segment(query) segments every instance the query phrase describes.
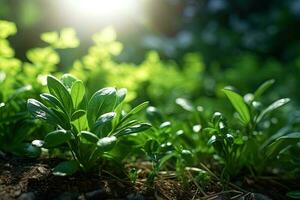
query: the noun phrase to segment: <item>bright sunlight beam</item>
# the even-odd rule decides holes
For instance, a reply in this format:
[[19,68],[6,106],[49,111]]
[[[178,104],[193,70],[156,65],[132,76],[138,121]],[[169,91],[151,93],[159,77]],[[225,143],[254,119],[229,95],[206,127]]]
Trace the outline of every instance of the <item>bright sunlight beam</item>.
[[104,18],[104,20],[107,20],[107,18],[115,19],[124,16],[134,16],[138,13],[140,8],[141,0],[65,0],[64,2],[66,3],[65,8],[67,8],[71,10],[74,14],[78,15],[78,14],[83,17],[91,17],[89,18],[96,17],[100,19],[100,18]]

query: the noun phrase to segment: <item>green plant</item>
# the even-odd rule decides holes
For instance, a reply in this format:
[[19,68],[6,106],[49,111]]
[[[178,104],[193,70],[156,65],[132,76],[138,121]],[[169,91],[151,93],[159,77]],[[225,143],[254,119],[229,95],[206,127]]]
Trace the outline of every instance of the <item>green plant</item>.
[[127,90],[122,88],[118,90],[112,87],[103,88],[92,95],[92,97],[87,101],[86,93],[84,85],[82,81],[69,74],[64,74],[60,80],[50,75],[47,78],[47,85],[50,93],[44,93],[40,95],[42,100],[46,103],[46,105],[34,99],[29,99],[27,105],[29,111],[35,118],[43,120],[56,127],[56,130],[47,134],[43,141],[33,141],[33,144],[47,148],[62,147],[67,147],[71,152],[73,159],[60,163],[54,169],[54,174],[61,175],[69,175],[80,169],[83,171],[89,171],[105,158],[111,158],[111,155],[108,153],[119,140],[119,138],[130,134],[146,131],[151,125],[147,123],[141,123],[134,118],[135,114],[147,106],[147,103],[143,103],[126,113],[122,110],[123,102],[125,98]]
[[269,138],[268,131],[268,127],[263,126],[266,121],[270,123],[271,119],[270,117],[271,113],[291,101],[287,98],[277,100],[268,106],[264,108],[259,100],[261,96],[274,82],[273,80],[269,80],[261,85],[253,94],[248,94],[243,97],[231,89],[224,89],[223,91],[230,101],[235,110],[238,114],[234,119],[234,121],[239,122],[232,125],[228,123],[226,119],[220,112],[216,112],[213,116],[209,126],[205,130],[211,137],[208,142],[209,145],[212,145],[219,159],[224,166],[222,178],[227,178],[231,177],[239,173],[242,168],[246,167],[253,173],[255,171],[260,172],[266,169],[266,166],[273,160],[274,156],[270,156],[270,153],[264,149],[263,143]]
[[183,146],[179,139],[183,133],[182,134],[183,130],[178,130],[174,127],[170,121],[163,121],[163,117],[159,111],[154,107],[151,106],[147,108],[147,117],[149,121],[153,124],[153,133],[148,137],[143,149],[149,159],[152,163],[152,170],[148,176],[148,182],[150,185],[154,183],[155,179],[158,175],[160,170],[165,168],[168,170],[175,170],[178,179],[185,181],[185,176],[184,171],[187,166],[192,163],[192,152],[184,147]]

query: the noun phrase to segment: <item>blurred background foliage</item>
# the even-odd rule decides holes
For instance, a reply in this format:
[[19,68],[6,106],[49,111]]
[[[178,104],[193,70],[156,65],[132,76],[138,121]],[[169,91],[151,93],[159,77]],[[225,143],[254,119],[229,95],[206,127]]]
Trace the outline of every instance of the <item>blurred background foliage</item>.
[[[218,103],[215,97],[224,96],[219,90],[227,85],[239,86],[241,94],[251,91],[267,79],[274,78],[278,83],[270,96],[274,98],[285,96],[292,98],[293,106],[298,107],[300,100],[298,89],[300,70],[300,39],[299,35],[300,9],[300,2],[296,0],[280,1],[276,0],[268,1],[233,0],[235,1],[216,0],[125,0],[128,5],[120,3],[118,7],[115,0],[114,10],[109,3],[98,3],[99,8],[89,11],[94,5],[92,0],[87,1],[51,0],[0,0],[0,19],[16,22],[18,34],[8,38],[11,45],[15,50],[15,57],[29,65],[34,64],[46,69],[45,64],[51,66],[42,74],[56,70],[66,72],[70,71],[83,79],[88,78],[87,82],[93,90],[105,85],[128,87],[131,92],[129,100],[134,100],[138,93],[142,100],[150,99],[153,105],[160,105],[171,112],[170,103],[174,104],[176,98],[185,97],[207,107],[213,111],[218,109]],[[59,35],[63,38],[64,33],[71,44],[55,44]],[[49,54],[52,58],[46,63],[39,61]],[[7,55],[13,53],[8,50],[1,48]],[[24,71],[28,73],[33,73],[28,66]],[[6,42],[2,41],[0,46],[7,46]],[[48,43],[51,47],[46,47],[43,41]],[[86,11],[78,9],[81,5]],[[44,31],[49,33],[40,36]],[[90,73],[88,77],[83,71]],[[67,52],[63,48],[70,48]]]

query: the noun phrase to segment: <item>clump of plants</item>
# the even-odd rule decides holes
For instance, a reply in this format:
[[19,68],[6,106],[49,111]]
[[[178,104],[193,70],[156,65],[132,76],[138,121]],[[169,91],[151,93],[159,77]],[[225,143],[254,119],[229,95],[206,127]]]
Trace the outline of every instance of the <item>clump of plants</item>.
[[29,112],[36,118],[42,120],[55,127],[55,130],[47,134],[43,140],[36,140],[32,143],[39,147],[50,149],[55,148],[68,149],[72,156],[68,161],[61,162],[54,169],[54,174],[59,175],[70,175],[79,170],[86,172],[94,169],[104,159],[110,159],[111,155],[109,153],[118,142],[120,137],[124,137],[130,134],[143,132],[152,126],[147,123],[142,123],[134,117],[135,115],[147,106],[147,102],[143,103],[126,113],[122,109],[127,90],[123,88],[119,89],[111,87],[104,88],[96,92],[88,99],[85,88],[82,81],[68,74],[64,74],[60,80],[50,75],[47,78],[47,84],[49,92],[39,95],[44,103],[34,99],[29,99],[27,105]]
[[[293,133],[294,140],[291,140],[291,134],[287,133],[283,135],[274,134],[269,134],[271,128],[272,120],[275,121],[271,116],[272,112],[273,112],[286,104],[290,101],[288,98],[278,99],[266,107],[265,108],[260,100],[261,95],[274,83],[274,80],[269,80],[264,83],[253,93],[249,93],[243,97],[239,94],[229,88],[224,89],[223,91],[228,98],[237,113],[231,121],[236,123],[230,124],[224,115],[219,112],[215,112],[208,127],[204,131],[211,136],[208,142],[208,144],[213,146],[217,156],[216,158],[222,163],[224,167],[222,173],[222,177],[228,179],[229,177],[233,177],[240,173],[242,169],[247,168],[253,175],[261,173],[273,164],[280,152],[282,153],[290,148],[289,146],[295,143],[300,136],[296,137],[297,134]],[[284,146],[281,140],[288,140],[288,143],[284,142]]]

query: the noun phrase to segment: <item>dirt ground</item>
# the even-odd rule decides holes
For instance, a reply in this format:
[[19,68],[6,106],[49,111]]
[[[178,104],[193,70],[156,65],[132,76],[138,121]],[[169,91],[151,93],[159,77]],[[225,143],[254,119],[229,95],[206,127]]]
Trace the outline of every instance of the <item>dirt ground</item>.
[[[278,200],[288,199],[284,194],[291,189],[299,187],[300,182],[294,181],[291,186],[285,186],[291,183],[287,183],[272,178],[264,177],[258,180],[254,180],[250,178],[244,178],[241,183],[243,187],[232,184],[227,190],[222,189],[221,184],[209,184],[204,187],[199,186],[194,180],[190,180],[188,184],[184,186],[171,175],[160,175],[156,180],[153,185],[148,186],[146,177],[150,170],[147,168],[147,164],[138,164],[134,167],[139,168],[137,180],[133,183],[125,176],[116,175],[104,170],[97,173],[86,174],[78,173],[72,176],[66,177],[52,176],[51,169],[60,161],[53,159],[28,159],[12,157],[8,158],[0,158],[0,200],[11,200],[15,199],[22,200],[56,199],[61,200],[65,199],[69,200],[78,199],[82,200],[87,199],[126,199],[133,200],[156,199],[167,199],[171,200],[176,199],[198,199],[209,200],[216,199],[221,200],[232,199],[267,200],[271,199]],[[250,188],[246,190],[241,188]]]

